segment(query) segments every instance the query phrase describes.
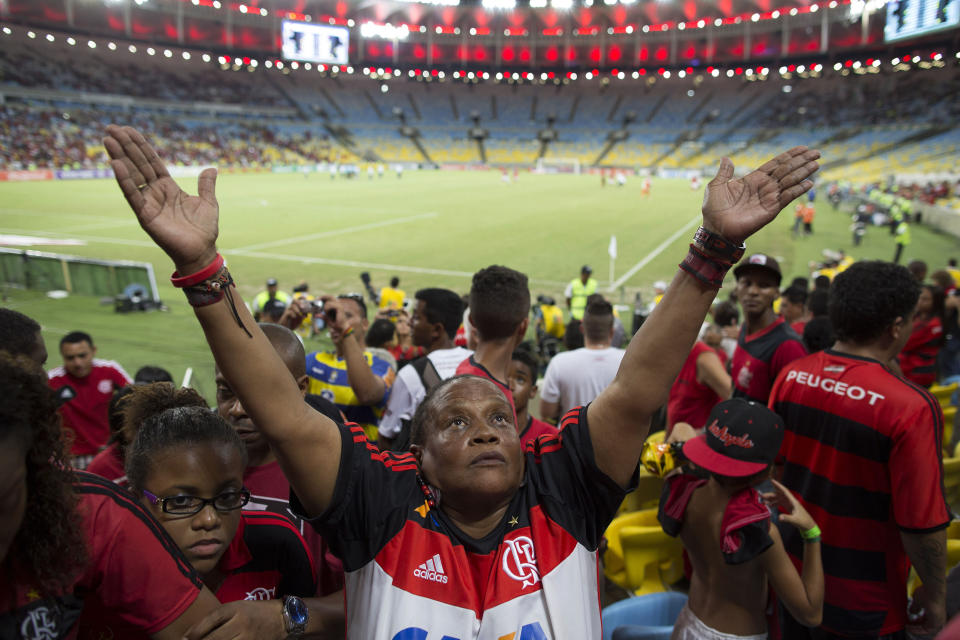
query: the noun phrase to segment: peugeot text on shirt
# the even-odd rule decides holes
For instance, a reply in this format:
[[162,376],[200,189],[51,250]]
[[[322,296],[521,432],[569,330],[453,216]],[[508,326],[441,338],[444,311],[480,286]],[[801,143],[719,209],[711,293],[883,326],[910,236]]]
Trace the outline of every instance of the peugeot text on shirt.
[[794,370],[790,370],[786,376],[785,382],[794,382],[815,388],[819,388],[826,392],[848,397],[850,399],[860,401],[868,398],[868,402],[871,407],[879,400],[883,400],[885,396],[857,385],[852,385],[832,378],[821,376],[807,372]]

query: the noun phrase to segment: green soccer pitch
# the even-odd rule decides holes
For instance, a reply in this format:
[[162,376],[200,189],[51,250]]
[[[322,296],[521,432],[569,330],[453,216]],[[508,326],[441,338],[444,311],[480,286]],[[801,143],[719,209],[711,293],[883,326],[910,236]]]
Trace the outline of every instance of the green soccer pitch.
[[[654,280],[671,280],[699,221],[702,191],[692,191],[686,181],[654,179],[651,196],[641,196],[641,178],[631,177],[623,187],[601,186],[599,175],[535,175],[523,172],[516,183],[503,184],[498,170],[462,172],[405,172],[401,180],[390,171],[382,178],[331,179],[326,174],[222,174],[216,185],[221,214],[219,247],[228,260],[243,297],[250,302],[268,277],[276,277],[287,291],[304,279],[314,294],[364,291],[358,274],[368,271],[377,289],[396,274],[409,298],[420,287],[439,286],[466,293],[475,269],[501,263],[529,274],[532,297],[547,293],[562,303],[563,288],[585,263],[591,265],[604,293],[609,292],[609,236],[616,235],[618,248],[611,301],[630,304],[638,290],[649,301]],[[131,374],[145,363],[164,366],[178,378],[191,366],[196,387],[212,400],[212,362],[201,332],[182,296],[169,285],[170,262],[141,230],[112,180],[0,183],[0,233],[79,240],[87,244],[62,248],[39,245],[33,249],[98,258],[153,262],[167,312],[118,314],[95,298],[73,296],[55,301],[38,292],[3,287],[3,303],[40,321],[50,354],[48,366],[59,365],[58,341],[68,330],[83,329],[94,337],[100,357],[117,360]],[[748,243],[748,252],[767,252],[781,260],[785,280],[808,273],[807,262],[822,259],[822,249],[843,249],[856,258],[892,259],[894,242],[886,229],[870,228],[861,247],[852,248],[849,214],[833,211],[820,192],[812,237],[792,239],[793,205]],[[903,260],[925,259],[934,270],[959,253],[957,239],[915,226]],[[195,194],[196,178],[183,178],[179,184]],[[308,350],[324,345],[323,339],[307,341]]]

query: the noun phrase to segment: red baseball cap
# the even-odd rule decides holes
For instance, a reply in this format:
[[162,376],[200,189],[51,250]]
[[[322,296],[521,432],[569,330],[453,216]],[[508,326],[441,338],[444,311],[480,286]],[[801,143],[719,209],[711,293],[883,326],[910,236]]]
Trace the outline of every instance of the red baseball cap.
[[747,476],[760,472],[774,461],[784,438],[784,425],[779,416],[761,404],[740,398],[735,398],[716,405],[709,416],[703,433],[683,444],[683,455],[696,465],[719,475],[735,477]]

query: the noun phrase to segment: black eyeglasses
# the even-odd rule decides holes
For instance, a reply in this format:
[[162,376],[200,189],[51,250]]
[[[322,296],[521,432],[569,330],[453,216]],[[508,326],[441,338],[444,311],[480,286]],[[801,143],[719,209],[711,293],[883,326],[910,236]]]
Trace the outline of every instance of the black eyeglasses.
[[230,490],[208,499],[189,495],[175,495],[161,498],[146,490],[141,491],[154,505],[159,504],[163,512],[173,515],[181,515],[185,516],[197,514],[209,504],[213,505],[217,511],[225,512],[240,509],[250,501],[250,494],[248,490],[242,488],[240,491]]

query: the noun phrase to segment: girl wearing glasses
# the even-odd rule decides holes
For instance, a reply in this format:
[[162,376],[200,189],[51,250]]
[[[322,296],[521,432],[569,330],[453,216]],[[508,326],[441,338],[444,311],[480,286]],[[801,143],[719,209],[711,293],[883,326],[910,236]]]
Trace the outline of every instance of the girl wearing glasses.
[[[268,513],[241,511],[251,498],[242,481],[247,461],[246,449],[236,432],[214,412],[194,405],[170,408],[145,420],[126,452],[126,472],[130,490],[165,529],[210,590],[225,604],[189,631],[187,637],[193,639],[209,637],[280,638],[321,629],[321,614],[310,616],[316,602],[299,599],[316,593],[311,554],[297,529],[284,517]],[[114,637],[135,637],[106,611],[89,617],[103,619],[102,631],[112,630]],[[136,412],[136,403],[150,401],[145,394],[131,394],[127,410]]]

